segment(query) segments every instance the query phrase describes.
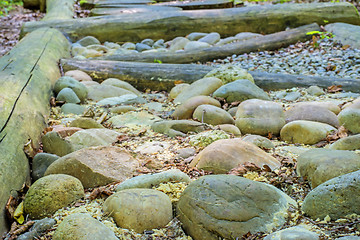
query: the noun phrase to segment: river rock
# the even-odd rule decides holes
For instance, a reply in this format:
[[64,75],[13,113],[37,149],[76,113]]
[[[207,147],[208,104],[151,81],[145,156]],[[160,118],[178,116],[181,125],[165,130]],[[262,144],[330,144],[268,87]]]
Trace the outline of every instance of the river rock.
[[127,82],[114,78],[109,78],[105,80],[100,84],[106,85],[110,85],[124,89],[125,89],[132,92],[134,94],[138,96],[142,95],[141,94],[139,91],[130,84]]
[[164,150],[169,148],[170,146],[170,144],[166,142],[158,141],[148,141],[150,142],[146,142],[140,145],[133,151],[138,152],[141,154],[146,154],[151,155],[163,152]]
[[160,39],[158,40],[153,44],[153,48],[156,49],[162,48],[166,48],[164,41],[164,39]]
[[291,106],[297,107],[298,106],[315,106],[322,107],[331,111],[337,115],[341,110],[339,106],[332,102],[298,102]]
[[360,36],[360,27],[355,25],[344,23],[343,23],[337,22],[339,23],[334,23],[328,24],[325,26],[325,30],[330,32],[334,34],[334,40],[341,42],[344,45],[349,45],[353,48],[360,48],[360,44],[358,40]]
[[72,89],[68,88],[63,88],[58,94],[56,98],[57,101],[63,101],[69,103],[79,103],[81,102],[77,95],[76,94]]
[[55,220],[51,218],[43,218],[45,219],[37,220],[36,220],[34,224],[31,228],[30,231],[20,235],[15,239],[19,240],[29,240],[38,239],[42,236],[44,232],[50,229],[56,224],[56,220]]
[[193,118],[205,123],[213,125],[224,124],[234,124],[235,122],[232,117],[228,112],[221,108],[216,106],[204,104],[205,105],[201,105],[196,108],[193,114]]
[[325,94],[324,90],[321,88],[317,86],[310,86],[310,87],[306,89],[306,91],[309,95],[316,96],[320,96]]
[[300,92],[296,91],[292,92],[287,92],[283,99],[287,101],[291,101],[289,102],[295,101],[302,96]]
[[127,112],[123,114],[112,117],[107,121],[112,124],[115,128],[126,126],[136,125],[143,126],[150,126],[156,121],[161,120],[161,118],[145,111],[142,111],[138,112]]
[[95,50],[103,54],[107,53],[111,50],[110,49],[103,45],[99,44],[92,44],[94,45],[90,45],[86,47],[87,49],[91,50]]
[[292,143],[312,144],[316,144],[322,140],[326,139],[327,134],[331,132],[336,130],[335,128],[327,124],[323,123],[316,122],[303,120],[298,120],[288,123],[281,129],[280,134],[282,140]]
[[147,174],[138,176],[128,179],[121,183],[116,187],[116,191],[120,191],[125,189],[142,188],[146,188],[150,189],[162,183],[173,182],[184,182],[189,184],[190,180],[189,176],[178,169],[172,169],[170,170],[164,171],[159,173],[151,174]]
[[74,151],[72,144],[67,140],[61,137],[57,132],[52,131],[47,133],[42,137],[43,150],[45,151],[45,152],[54,154],[58,156],[63,156],[68,154]]
[[77,104],[71,103],[66,103],[61,106],[61,112],[65,114],[70,114],[81,115],[85,112],[86,108],[83,106]]
[[130,42],[127,42],[123,44],[122,47],[123,48],[129,50],[135,50],[136,49],[136,45],[135,44]]
[[182,83],[180,84],[174,85],[176,86],[172,88],[169,94],[169,99],[172,100],[170,99],[175,99],[179,94],[190,86],[191,85],[186,83]]
[[305,120],[325,123],[333,126],[334,127],[339,127],[339,121],[336,115],[336,114],[325,108],[317,106],[305,105],[299,105],[291,108],[285,112],[285,119],[287,123],[290,122],[297,120]]
[[255,99],[270,100],[269,96],[262,89],[258,87],[253,83],[247,80],[243,79],[241,79],[227,84],[217,89],[213,94],[214,97],[218,97],[223,98],[228,102],[244,101],[248,99]]
[[360,193],[360,170],[355,172],[354,172],[339,176],[340,177],[333,178],[323,183],[311,191],[305,198],[302,206],[302,210],[313,219],[324,219],[328,214],[332,220],[345,217],[347,215],[355,213],[356,214],[360,214],[360,203],[359,199]]
[[224,39],[220,39],[220,41],[219,41],[214,45],[218,46],[222,46],[226,44],[228,44],[239,40],[235,37],[228,37]]
[[207,78],[203,78],[192,83],[186,91],[182,91],[174,100],[174,103],[182,103],[189,99],[189,98],[197,96],[208,96],[214,92],[217,89],[222,86],[222,81],[219,79],[214,77],[211,77]]
[[207,43],[210,45],[212,45],[218,42],[221,38],[220,34],[216,32],[211,32],[213,33],[210,33],[203,37],[198,40],[198,42],[202,42]]
[[177,205],[176,210],[185,232],[195,240],[207,240],[230,239],[240,238],[249,232],[253,234],[259,232],[269,232],[274,228],[282,226],[286,221],[288,208],[292,205],[296,206],[296,202],[284,193],[271,185],[250,180],[242,177],[230,175],[208,175],[200,178],[191,183],[182,194]]
[[83,38],[76,42],[77,43],[84,47],[95,44],[101,44],[99,40],[92,36],[87,36]]
[[336,240],[360,240],[360,237],[356,236],[343,236],[345,237],[336,238]]
[[322,183],[328,180],[341,175],[360,170],[360,156],[354,152],[341,150],[319,149],[312,149],[300,155],[297,160],[297,164],[296,168],[298,175],[308,179],[313,189]]
[[64,138],[70,136],[76,132],[82,130],[81,128],[73,127],[67,127],[63,125],[54,125],[52,131],[57,132],[60,136],[60,137]]
[[180,50],[182,50],[189,41],[187,38],[182,37],[178,37],[174,39],[173,39],[169,49],[169,51],[174,52]]
[[349,136],[338,140],[329,146],[330,149],[339,150],[359,150],[360,148],[360,134],[356,134],[358,135]]
[[151,47],[153,46],[154,42],[154,40],[150,39],[145,39],[140,42],[143,44],[145,44]]
[[338,117],[340,124],[344,126],[347,129],[354,134],[356,134],[360,133],[360,108],[355,108],[350,107],[346,108],[339,113]]
[[151,126],[152,130],[156,132],[165,134],[171,137],[178,136],[186,136],[186,133],[191,132],[197,132],[195,133],[201,132],[205,130],[204,124],[200,123],[196,121],[188,120],[160,120],[162,121],[157,121],[152,124]]
[[190,51],[200,49],[207,48],[211,47],[211,45],[205,42],[195,41],[191,41],[187,43],[184,48],[185,51]]
[[241,79],[246,79],[254,83],[254,80],[252,76],[246,70],[234,65],[222,65],[212,70],[204,76],[207,77],[215,77],[220,79],[224,84],[232,82]]
[[285,124],[284,113],[281,105],[275,102],[267,101],[256,99],[251,99],[243,102],[239,105],[237,110],[236,117],[236,125],[240,130],[242,134],[252,134],[261,135],[265,136],[271,133],[275,135],[279,135],[281,129]]
[[152,49],[153,48],[145,44],[139,43],[134,44],[136,45],[136,50],[139,52],[141,52]]
[[97,85],[90,87],[89,88],[88,99],[94,100],[95,101],[99,101],[103,99],[113,97],[117,97],[128,94],[133,94],[131,91],[121,88],[110,85],[102,84],[98,85]]
[[79,179],[85,188],[89,188],[106,185],[112,182],[119,181],[123,181],[128,178],[133,176],[139,164],[129,153],[120,148],[111,146],[101,146],[99,147],[92,147],[79,150],[60,158],[48,167],[48,168],[44,175],[57,174],[59,173],[71,175]]
[[177,153],[176,158],[181,159],[185,159],[192,156],[196,154],[196,150],[193,148],[181,148],[183,149],[179,149],[175,152]]
[[264,240],[319,240],[319,234],[312,232],[301,226],[294,226],[296,227],[292,227],[277,231],[265,237]]
[[239,128],[232,124],[221,124],[216,126],[218,127],[218,128],[223,131],[227,133],[231,134],[235,136],[240,136],[241,134],[240,130],[239,129]]
[[188,39],[191,41],[196,41],[207,35],[207,33],[193,32],[186,36],[187,38]]
[[250,39],[255,38],[260,36],[264,36],[261,34],[249,32],[242,32],[235,35],[235,37],[236,39],[241,40],[241,41]]
[[243,140],[243,141],[251,143],[263,149],[271,149],[275,148],[275,145],[267,138],[262,136],[256,135],[247,135],[241,139]]
[[59,209],[67,206],[73,202],[83,197],[84,197],[84,189],[80,181],[76,178],[68,175],[62,174],[56,174],[47,176],[41,178],[32,184],[25,196],[24,203],[24,211],[33,219],[39,219],[50,216],[54,213]]
[[236,114],[238,107],[233,107],[229,109],[228,112],[231,116],[235,117],[236,115]]
[[111,113],[120,114],[132,111],[135,111],[137,108],[136,107],[123,105],[124,106],[118,106],[110,108],[110,111]]
[[59,225],[56,229],[53,236],[53,240],[96,240],[100,239],[107,240],[118,240],[114,232],[107,227],[102,223],[94,218],[88,213],[73,213],[65,218]]
[[117,97],[104,98],[96,103],[97,106],[106,107],[110,107],[120,105],[140,104],[146,103],[146,100],[134,94],[127,94]]
[[274,158],[270,155],[253,144],[244,141],[238,138],[228,139],[219,140],[214,142],[208,146],[197,155],[191,163],[190,166],[199,168],[207,171],[211,171],[216,174],[226,173],[232,169],[246,162],[254,163],[256,165],[261,168],[265,165],[269,167],[273,170],[279,167],[280,163]]
[[32,161],[32,170],[31,174],[33,181],[35,181],[44,176],[44,174],[46,170],[52,163],[58,159],[60,157],[54,154],[44,153],[39,153],[37,154],[36,154]]
[[88,89],[94,86],[101,85],[97,82],[95,81],[82,81],[81,83],[87,87],[87,89]]
[[217,107],[221,107],[221,105],[219,101],[209,96],[195,96],[187,100],[176,108],[172,115],[173,119],[191,119],[194,111],[198,106],[206,104],[208,105],[212,105]]
[[92,118],[88,118],[82,117],[84,118],[78,118],[72,121],[69,126],[71,127],[75,127],[84,129],[99,128],[104,128],[101,124],[97,122],[93,119]]
[[165,193],[151,189],[127,189],[118,192],[109,197],[105,202],[103,206],[103,211],[113,217],[117,225],[122,228],[132,229],[141,234],[145,230],[150,230],[156,228],[163,227],[170,222],[173,217],[172,214],[172,204],[170,198]]
[[221,139],[230,139],[230,135],[225,132],[226,131],[218,130],[207,130],[209,131],[205,131],[189,136],[189,143],[191,146],[195,146],[203,148],[211,144],[212,143]]
[[54,86],[54,91],[57,95],[63,88],[69,88],[73,90],[76,94],[82,103],[83,102],[84,102],[87,96],[88,92],[87,88],[85,85],[71,77],[65,76],[60,78],[56,81],[56,82]]

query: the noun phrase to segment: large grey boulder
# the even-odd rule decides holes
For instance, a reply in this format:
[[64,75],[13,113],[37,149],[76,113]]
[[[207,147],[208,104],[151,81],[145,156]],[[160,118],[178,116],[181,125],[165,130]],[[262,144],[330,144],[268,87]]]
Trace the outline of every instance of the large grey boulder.
[[338,117],[340,124],[344,126],[347,129],[354,134],[356,134],[360,133],[360,108],[351,107],[347,107],[339,113]]
[[360,170],[355,172],[354,172],[339,176],[340,177],[333,178],[323,183],[311,191],[305,198],[302,206],[302,210],[313,219],[318,219],[316,218],[324,219],[328,214],[333,220],[344,217],[347,215],[355,213],[356,214],[360,214]]
[[319,122],[325,123],[331,125],[335,127],[339,127],[339,121],[335,113],[323,107],[310,105],[300,105],[293,107],[286,111],[285,114],[285,118],[287,123],[292,121],[299,120],[305,120]]
[[341,23],[337,22],[339,23],[332,23],[325,26],[325,30],[334,34],[334,40],[339,41],[344,45],[349,45],[353,48],[360,48],[360,44],[358,40],[360,37],[360,27],[355,25],[345,23]]
[[329,148],[331,149],[338,150],[356,150],[360,149],[360,134],[356,134],[358,135],[349,136],[338,140],[332,144],[331,144]]
[[56,81],[56,82],[54,86],[54,91],[57,95],[62,89],[67,88],[69,88],[73,90],[81,101],[81,102],[85,101],[86,97],[87,97],[88,91],[85,85],[71,77],[65,76],[60,78]]
[[292,205],[296,206],[296,202],[284,193],[272,186],[267,184],[232,175],[209,175],[200,178],[189,185],[182,194],[177,205],[177,213],[185,231],[188,234],[195,240],[204,240],[233,239],[240,238],[247,233],[268,232],[275,228],[283,225],[286,221],[288,208]]

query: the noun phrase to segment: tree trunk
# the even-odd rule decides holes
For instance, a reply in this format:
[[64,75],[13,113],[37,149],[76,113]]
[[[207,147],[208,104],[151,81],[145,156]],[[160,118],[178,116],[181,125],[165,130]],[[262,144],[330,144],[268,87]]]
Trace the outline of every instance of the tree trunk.
[[96,58],[97,59],[105,60],[124,61],[147,62],[154,62],[155,58],[163,63],[185,63],[206,62],[215,59],[225,58],[234,54],[242,54],[256,51],[273,50],[293,44],[299,41],[304,41],[311,38],[311,35],[307,35],[308,32],[321,30],[316,23],[312,24],[289,30],[245,40],[220,46],[216,46],[208,48],[179,52],[156,52],[146,53],[124,54],[104,56]]
[[[101,82],[108,78],[117,78],[128,82],[140,90],[150,89],[159,91],[163,90],[170,91],[173,86],[175,86],[175,82],[191,83],[203,77],[217,66],[213,66],[190,64],[166,64],[150,63],[128,62],[89,60],[62,59],[61,64],[64,71],[74,70],[78,69],[87,73],[96,81]],[[360,80],[322,77],[300,75],[278,74],[268,73],[256,71],[248,71],[254,78],[257,85],[265,90],[271,90],[286,89],[294,87],[308,87],[314,85],[325,88],[332,85],[342,85],[344,90],[356,92],[360,92]]]
[[22,36],[26,33],[42,27],[55,27],[66,34],[73,41],[89,35],[96,37],[101,41],[125,42],[129,41],[133,42],[140,41],[146,38],[170,40],[179,36],[185,36],[192,32],[218,32],[223,37],[232,36],[240,32],[254,32],[267,34],[282,31],[288,27],[292,28],[315,22],[322,25],[326,19],[329,23],[338,22],[342,22],[354,24],[359,24],[359,15],[355,7],[349,3],[344,2],[342,3],[320,3],[298,4],[284,4],[211,10],[191,11],[154,12],[152,15],[144,13],[122,15],[69,20],[55,21],[29,22],[24,24],[22,30]]
[[21,188],[25,181],[29,181],[29,165],[28,160],[23,150],[25,144],[31,142],[31,145],[38,146],[40,135],[46,124],[45,117],[49,115],[49,102],[52,86],[57,79],[61,76],[58,65],[59,58],[70,57],[69,51],[70,45],[68,41],[57,29],[44,28],[32,32],[23,39],[8,53],[0,59],[0,90],[1,94],[0,101],[0,187],[0,205],[1,209],[0,216],[0,234],[6,230],[6,222],[4,212],[4,208],[10,194]]
[[74,14],[74,6],[75,0],[47,0],[46,3],[46,14],[42,21],[55,20],[59,20],[72,19]]
[[114,15],[129,14],[140,13],[147,12],[145,13],[152,14],[153,12],[164,11],[179,11],[183,9],[176,7],[161,6],[147,5],[120,5],[119,8],[95,8],[91,10],[91,16],[95,16]]

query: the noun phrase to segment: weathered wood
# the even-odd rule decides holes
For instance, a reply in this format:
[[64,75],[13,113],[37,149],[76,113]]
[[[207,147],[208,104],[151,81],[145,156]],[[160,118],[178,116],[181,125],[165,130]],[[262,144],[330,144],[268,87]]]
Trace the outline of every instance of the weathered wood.
[[119,1],[113,0],[107,0],[105,1],[99,1],[95,2],[94,7],[97,8],[113,8],[120,5],[130,4],[133,5],[146,5],[155,2],[152,0],[117,0]]
[[51,88],[57,78],[61,76],[59,71],[58,62],[60,58],[69,57],[69,51],[70,45],[68,41],[57,29],[44,28],[35,31],[29,34],[23,39],[8,53],[0,59],[0,167],[0,236],[6,229],[6,222],[4,212],[5,205],[11,193],[14,193],[21,188],[25,181],[29,181],[29,165],[28,160],[23,150],[25,144],[31,141],[34,146],[38,146],[40,135],[46,124],[45,117],[49,115],[49,100],[51,92]]
[[322,25],[326,19],[329,23],[336,22],[342,22],[354,24],[359,24],[359,15],[355,7],[349,3],[344,2],[342,3],[320,3],[298,4],[284,4],[261,6],[195,11],[197,10],[187,11],[155,12],[151,15],[144,13],[99,17],[94,17],[82,19],[55,21],[29,22],[24,24],[22,30],[22,36],[26,33],[42,27],[50,26],[55,27],[66,34],[73,41],[77,40],[85,36],[91,35],[97,38],[102,42],[107,41],[123,42],[130,41],[140,41],[146,38],[170,40],[178,36],[184,36],[192,32],[217,32],[224,37],[232,36],[240,32],[272,33],[282,31],[289,27],[296,27],[315,22]]
[[47,0],[46,3],[46,14],[42,21],[55,20],[57,20],[72,19],[74,14],[74,6],[75,0]]
[[138,5],[120,5],[119,8],[95,8],[91,10],[90,15],[93,16],[115,15],[126,14],[140,13],[147,12],[168,11],[179,11],[183,9],[176,7],[161,6],[147,5],[140,6]]
[[188,10],[209,9],[213,9],[230,8],[234,7],[234,1],[228,0],[201,0],[197,1],[179,1],[165,2],[153,4],[156,6],[168,6],[179,7],[183,9],[184,10]]
[[311,31],[320,31],[320,27],[315,23],[313,24],[307,25],[297,28],[272,34],[256,37],[256,39],[250,39],[232,43],[221,46],[214,46],[209,48],[178,52],[158,52],[142,53],[128,54],[112,55],[95,58],[96,59],[122,61],[151,62],[154,62],[155,59],[159,60],[163,63],[190,63],[212,61],[210,60],[216,59],[225,58],[234,54],[241,54],[256,51],[273,50],[293,44],[299,41],[304,41],[311,38],[311,36],[306,34]]
[[[150,63],[128,62],[89,60],[62,59],[61,62],[64,71],[74,70],[79,69],[89,74],[95,80],[99,82],[112,77],[127,81],[137,88],[143,90],[148,88],[154,90],[169,90],[174,86],[176,81],[181,81],[187,83],[191,83],[203,77],[217,66],[213,66],[190,64],[164,64]],[[331,77],[321,77],[300,75],[278,74],[268,73],[256,71],[249,71],[254,78],[257,85],[265,90],[271,90],[286,89],[294,87],[308,87],[314,85],[325,88],[332,85],[342,85],[344,90],[356,92],[360,92],[360,80],[335,78]]]

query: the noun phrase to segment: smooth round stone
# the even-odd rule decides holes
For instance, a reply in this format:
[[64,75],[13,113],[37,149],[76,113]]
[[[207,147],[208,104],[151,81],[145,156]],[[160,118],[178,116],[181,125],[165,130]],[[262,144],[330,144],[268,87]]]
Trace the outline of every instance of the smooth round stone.
[[142,94],[139,91],[130,84],[128,82],[124,81],[114,78],[109,78],[105,80],[100,84],[106,85],[110,85],[121,88],[125,89],[132,92],[136,95],[140,96]]
[[229,109],[228,112],[233,118],[234,116],[235,118],[236,114],[238,107],[233,107]]
[[297,92],[291,92],[287,93],[283,99],[287,101],[294,101],[301,97],[301,93],[296,91]]
[[99,101],[104,99],[107,98],[115,97],[119,97],[123,95],[127,95],[129,94],[134,95],[133,92],[130,91],[125,89],[113,86],[111,85],[101,84],[89,88],[88,99],[90,99],[95,101]]
[[82,82],[83,81],[92,81],[92,78],[86,73],[82,71],[78,70],[70,70],[72,71],[68,71],[63,75],[71,77],[78,81]]
[[201,240],[233,239],[240,238],[246,233],[269,232],[276,228],[281,226],[286,222],[287,212],[291,204],[296,206],[296,202],[280,190],[268,184],[263,183],[250,180],[242,177],[230,175],[209,175],[200,178],[190,183],[182,194],[177,204],[176,211],[186,233],[194,239]]
[[161,118],[155,115],[151,114],[146,111],[135,112],[131,111],[123,114],[112,117],[107,121],[112,124],[114,128],[120,127],[137,125],[142,126],[150,126],[155,122],[161,120]]
[[312,149],[300,155],[297,159],[297,164],[296,168],[298,175],[303,177],[310,181],[312,188],[315,188],[322,183],[335,177],[341,176],[341,175],[360,170],[360,156],[354,152],[341,150],[319,149]]
[[213,33],[210,33],[203,37],[198,40],[200,42],[208,43],[208,44],[212,45],[218,42],[221,38],[220,34],[215,32],[211,32]]
[[41,178],[32,184],[25,196],[24,203],[24,211],[33,219],[39,219],[50,216],[54,213],[59,209],[67,206],[73,202],[83,197],[84,197],[84,189],[80,181],[76,178],[68,175],[62,174],[56,174],[47,176]]
[[241,79],[246,79],[253,83],[254,83],[254,80],[252,76],[244,69],[234,65],[222,65],[214,69],[205,75],[205,77],[216,77],[223,81],[224,84],[232,82]]
[[320,185],[314,189],[305,197],[301,210],[305,212],[305,214],[309,216],[313,219],[324,219],[328,215],[334,220],[345,217],[350,214],[360,214],[360,203],[359,199],[360,193],[360,170],[355,172],[349,173],[329,180]]
[[58,159],[60,157],[54,154],[44,153],[39,153],[37,154],[36,154],[32,161],[32,170],[31,174],[33,181],[35,181],[44,176],[44,174],[46,170],[52,163]]
[[103,211],[111,216],[119,227],[123,228],[132,229],[137,232],[141,233],[146,230],[150,230],[156,228],[163,227],[170,222],[173,217],[172,214],[172,204],[169,198],[165,193],[151,189],[127,189],[118,192],[110,196],[105,202],[103,206]]
[[79,103],[81,102],[77,95],[76,94],[71,88],[63,88],[58,94],[56,98],[57,101],[63,101],[69,103]]
[[330,145],[329,148],[335,150],[359,150],[360,148],[360,134],[355,135],[342,138],[340,139]]
[[[73,127],[67,127],[63,125],[55,125],[54,124],[52,132],[53,131],[57,133],[63,138],[70,136],[76,132],[82,130],[81,128]],[[73,121],[74,120],[69,120],[69,122]]]
[[275,102],[267,101],[256,99],[251,99],[243,102],[239,105],[236,114],[236,125],[240,130],[244,134],[253,134],[266,136],[270,133],[277,135],[279,134],[281,129],[285,124],[284,113],[281,105]]
[[85,112],[86,108],[83,106],[77,104],[71,103],[65,103],[61,108],[61,112],[65,114],[70,114],[81,115]]
[[90,89],[91,87],[100,85],[98,82],[94,81],[82,81],[82,85],[83,83],[85,85],[87,89]]
[[135,44],[130,42],[127,42],[123,44],[122,47],[123,48],[129,50],[135,50],[136,49],[136,45]]
[[205,130],[204,125],[196,121],[190,120],[164,120],[160,121],[154,121],[151,126],[152,130],[156,132],[165,134],[171,137],[180,136],[186,136],[185,134],[189,132],[197,132],[195,133],[201,132]]
[[219,107],[211,105],[203,104],[205,105],[201,105],[196,108],[193,114],[193,118],[196,119],[201,122],[207,123],[212,125],[225,124],[234,124],[235,122],[230,114],[223,109]]
[[184,83],[180,83],[182,84],[178,84],[172,88],[169,94],[169,99],[172,100],[170,99],[175,99],[179,94],[190,86],[190,84]]
[[311,86],[307,89],[306,88],[306,92],[310,95],[315,96],[320,96],[325,94],[324,90],[317,86]]
[[221,124],[216,126],[218,127],[218,128],[223,131],[227,133],[231,134],[235,136],[240,136],[241,134],[240,130],[239,129],[239,128],[232,124]]
[[220,102],[213,98],[209,96],[197,96],[190,98],[187,100],[182,104],[177,107],[171,116],[175,119],[191,119],[195,110],[198,106],[206,104],[207,105],[212,105],[217,107],[221,107],[221,106]]
[[69,88],[73,90],[81,101],[83,102],[86,98],[88,93],[86,86],[73,78],[71,77],[65,76],[60,78],[56,81],[56,82],[54,86],[54,91],[57,95],[62,89],[67,88]]
[[226,173],[232,169],[246,162],[254,163],[256,165],[260,167],[267,166],[274,170],[280,166],[280,163],[274,158],[270,155],[253,144],[244,141],[238,138],[228,139],[219,140],[214,142],[209,145],[196,156],[189,166],[192,167],[196,167],[207,171],[211,171],[216,174],[221,174]]
[[348,103],[343,106],[343,109],[347,108],[351,108],[360,109],[360,98],[357,99],[356,99],[353,101]]
[[331,111],[337,115],[340,111],[341,110],[340,107],[332,102],[299,102],[291,106],[294,106],[292,107],[303,106],[314,106],[321,107],[327,109]]
[[111,42],[105,42],[104,45],[105,46],[110,49],[118,49],[122,47],[119,45],[119,44]]
[[295,104],[295,106],[291,108],[285,112],[285,119],[287,123],[290,122],[297,120],[305,120],[325,123],[331,125],[335,127],[339,127],[339,121],[337,117],[334,113],[327,109],[319,106],[309,105],[300,105],[296,106]]
[[131,54],[135,54],[140,53],[137,50],[133,49],[134,50],[124,48],[120,48],[118,49],[117,49],[111,54],[116,55]]
[[95,50],[99,52],[106,53],[107,53],[111,50],[105,46],[96,44],[94,45],[90,45],[86,47],[87,49],[91,50]]
[[182,37],[178,37],[174,39],[173,39],[169,49],[169,51],[174,52],[180,50],[182,50],[189,41],[187,38]]
[[86,60],[87,58],[81,55],[77,55],[73,57],[74,59],[79,60]]
[[230,103],[230,102],[243,101],[250,99],[255,99],[270,100],[270,99],[266,92],[265,92],[260,88],[253,83],[247,80],[243,79],[235,81],[222,86],[216,90],[213,94],[214,97],[218,97],[226,99],[226,101]]
[[233,37],[227,37],[229,38],[222,39],[214,45],[218,46],[222,46],[233,42],[238,40],[237,38]]
[[149,46],[152,47],[154,43],[154,40],[150,39],[145,39],[141,41],[141,44],[144,44]]
[[184,149],[180,149],[176,151],[177,153],[176,158],[185,159],[190,157],[196,154],[196,150],[192,148],[182,148]]
[[235,37],[236,39],[241,40],[246,40],[254,38],[261,36],[263,36],[262,34],[247,32],[242,32],[235,35]]
[[211,45],[205,42],[195,41],[191,41],[187,43],[184,48],[185,51],[188,51],[200,49],[207,48],[211,47]]
[[84,129],[99,128],[104,128],[101,124],[95,121],[94,119],[90,118],[77,118],[71,122],[69,126],[71,127],[75,127]]
[[189,39],[191,41],[196,41],[203,37],[204,37],[209,33],[192,32],[194,33],[189,33],[191,34],[187,35],[187,39]]
[[94,218],[88,213],[73,213],[65,218],[59,225],[56,229],[53,236],[53,240],[95,240],[99,239],[110,240],[118,240],[114,232],[107,227],[102,223]]
[[92,36],[87,36],[83,38],[76,42],[77,43],[84,47],[95,44],[101,44],[99,40]]
[[319,234],[312,232],[301,226],[294,226],[296,227],[292,227],[277,231],[265,237],[264,240],[319,240]]
[[189,99],[189,98],[197,96],[208,96],[218,89],[223,84],[221,80],[215,77],[211,77],[207,78],[203,78],[192,83],[186,91],[182,91],[174,100],[174,103],[182,103]]
[[77,45],[73,44],[71,50],[72,57],[73,56],[77,56],[81,55],[85,50],[86,52],[86,47],[82,47],[81,45]]
[[354,134],[356,134],[360,133],[360,108],[355,108],[350,107],[346,108],[339,113],[338,117],[340,124],[344,126],[347,129]]
[[140,43],[136,43],[136,50],[139,52],[143,52],[143,51],[152,49],[153,48],[145,44]]
[[128,106],[124,105],[125,106],[119,106],[110,108],[110,112],[118,114],[124,113],[132,111],[134,111],[138,108],[132,106]]
[[158,40],[153,44],[153,48],[155,49],[164,48],[166,47],[164,41],[164,39],[160,39]]
[[96,106],[108,107],[120,105],[140,104],[146,103],[146,99],[145,101],[143,98],[131,93],[132,94],[127,94],[117,97],[112,97],[103,99],[96,103]]
[[86,49],[85,51],[80,54],[86,58],[91,58],[100,57],[104,55],[102,51],[98,51],[94,49]]
[[261,148],[266,149],[271,149],[275,148],[275,145],[269,139],[262,136],[256,135],[248,135],[244,137],[243,136],[242,140],[253,144]]
[[281,129],[280,134],[282,140],[292,143],[312,144],[316,144],[322,140],[326,139],[328,133],[332,132],[337,130],[328,124],[310,121],[302,120],[297,120],[292,122],[288,123]]

